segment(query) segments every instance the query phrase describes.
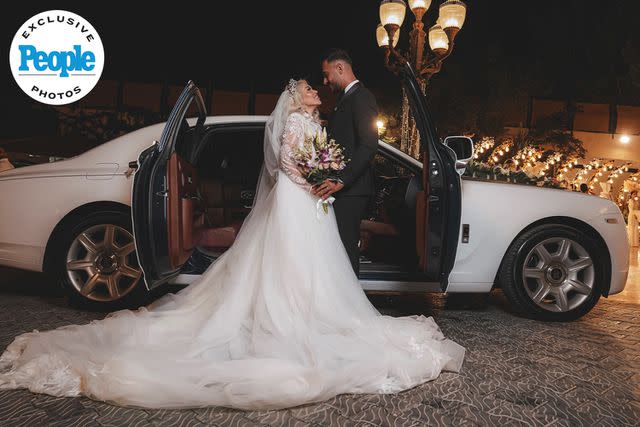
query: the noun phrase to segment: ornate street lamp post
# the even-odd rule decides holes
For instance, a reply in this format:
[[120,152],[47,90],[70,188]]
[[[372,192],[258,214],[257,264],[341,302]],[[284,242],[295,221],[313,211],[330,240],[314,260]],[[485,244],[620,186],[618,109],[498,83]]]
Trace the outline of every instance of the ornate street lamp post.
[[[430,50],[425,50],[425,42],[427,35],[423,29],[423,17],[431,5],[432,0],[409,0],[409,6],[415,17],[410,37],[409,56],[405,59],[395,48],[406,11],[406,5],[404,0],[382,0],[379,9],[381,22],[376,30],[376,37],[379,47],[385,50],[385,56],[388,67],[391,54],[410,63],[418,77],[421,89],[424,95],[429,78],[440,71],[443,62],[453,51],[455,37],[463,26],[466,15],[466,4],[460,0],[446,0],[439,6],[439,17],[434,25],[428,30],[428,38]],[[420,152],[419,136],[414,122],[410,116],[408,101],[406,96],[403,92],[402,113],[401,150],[418,159]],[[389,47],[389,38],[394,42]]]

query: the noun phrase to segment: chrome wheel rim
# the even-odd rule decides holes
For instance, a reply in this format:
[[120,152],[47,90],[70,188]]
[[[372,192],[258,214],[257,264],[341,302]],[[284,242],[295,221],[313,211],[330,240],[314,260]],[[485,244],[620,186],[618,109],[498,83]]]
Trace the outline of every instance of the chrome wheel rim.
[[570,311],[578,307],[587,300],[593,291],[595,280],[595,269],[592,258],[582,245],[572,239],[563,237],[545,239],[532,248],[527,255],[522,270],[522,278],[524,287],[528,295],[537,306],[545,310],[553,312],[565,312]]
[[88,299],[101,302],[109,302],[119,300],[133,290],[141,279],[142,272],[137,262],[133,237],[129,231],[119,226],[111,224],[101,224],[88,228],[73,240],[66,257],[66,265],[67,275],[75,290]]

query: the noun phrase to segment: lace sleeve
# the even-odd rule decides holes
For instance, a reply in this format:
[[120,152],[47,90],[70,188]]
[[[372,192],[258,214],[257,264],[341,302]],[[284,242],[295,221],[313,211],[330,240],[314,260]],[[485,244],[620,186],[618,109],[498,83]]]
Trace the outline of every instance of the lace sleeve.
[[282,139],[282,143],[280,149],[280,167],[287,176],[295,183],[305,189],[305,191],[310,191],[312,187],[306,180],[298,169],[293,158],[293,149],[301,143],[304,136],[304,127],[303,118],[296,114],[291,114],[287,120]]

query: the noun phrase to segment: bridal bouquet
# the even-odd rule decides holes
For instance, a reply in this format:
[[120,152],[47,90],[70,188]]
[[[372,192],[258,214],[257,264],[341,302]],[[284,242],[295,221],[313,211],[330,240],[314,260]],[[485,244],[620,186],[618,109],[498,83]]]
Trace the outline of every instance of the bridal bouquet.
[[[322,182],[327,179],[337,178],[337,173],[341,170],[345,168],[347,160],[344,157],[341,146],[336,143],[334,139],[327,139],[326,129],[323,129],[315,134],[307,134],[301,146],[297,147],[294,151],[293,157],[300,172],[310,184],[315,185]],[[320,199],[317,203],[321,204],[326,215],[328,212],[328,204],[333,202],[336,198],[330,197],[325,200]]]

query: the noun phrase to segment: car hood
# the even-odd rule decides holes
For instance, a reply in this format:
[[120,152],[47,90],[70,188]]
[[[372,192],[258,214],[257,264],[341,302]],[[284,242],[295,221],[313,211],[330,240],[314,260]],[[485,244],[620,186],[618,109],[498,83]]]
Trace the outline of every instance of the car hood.
[[[587,220],[599,216],[607,214],[620,214],[620,210],[617,204],[610,200],[596,196],[568,190],[520,184],[465,178],[463,182],[463,198],[465,190],[480,193],[486,202],[504,207],[505,215],[518,210],[525,206],[529,209],[545,212],[549,215],[568,215]],[[512,209],[507,208],[512,205]]]

